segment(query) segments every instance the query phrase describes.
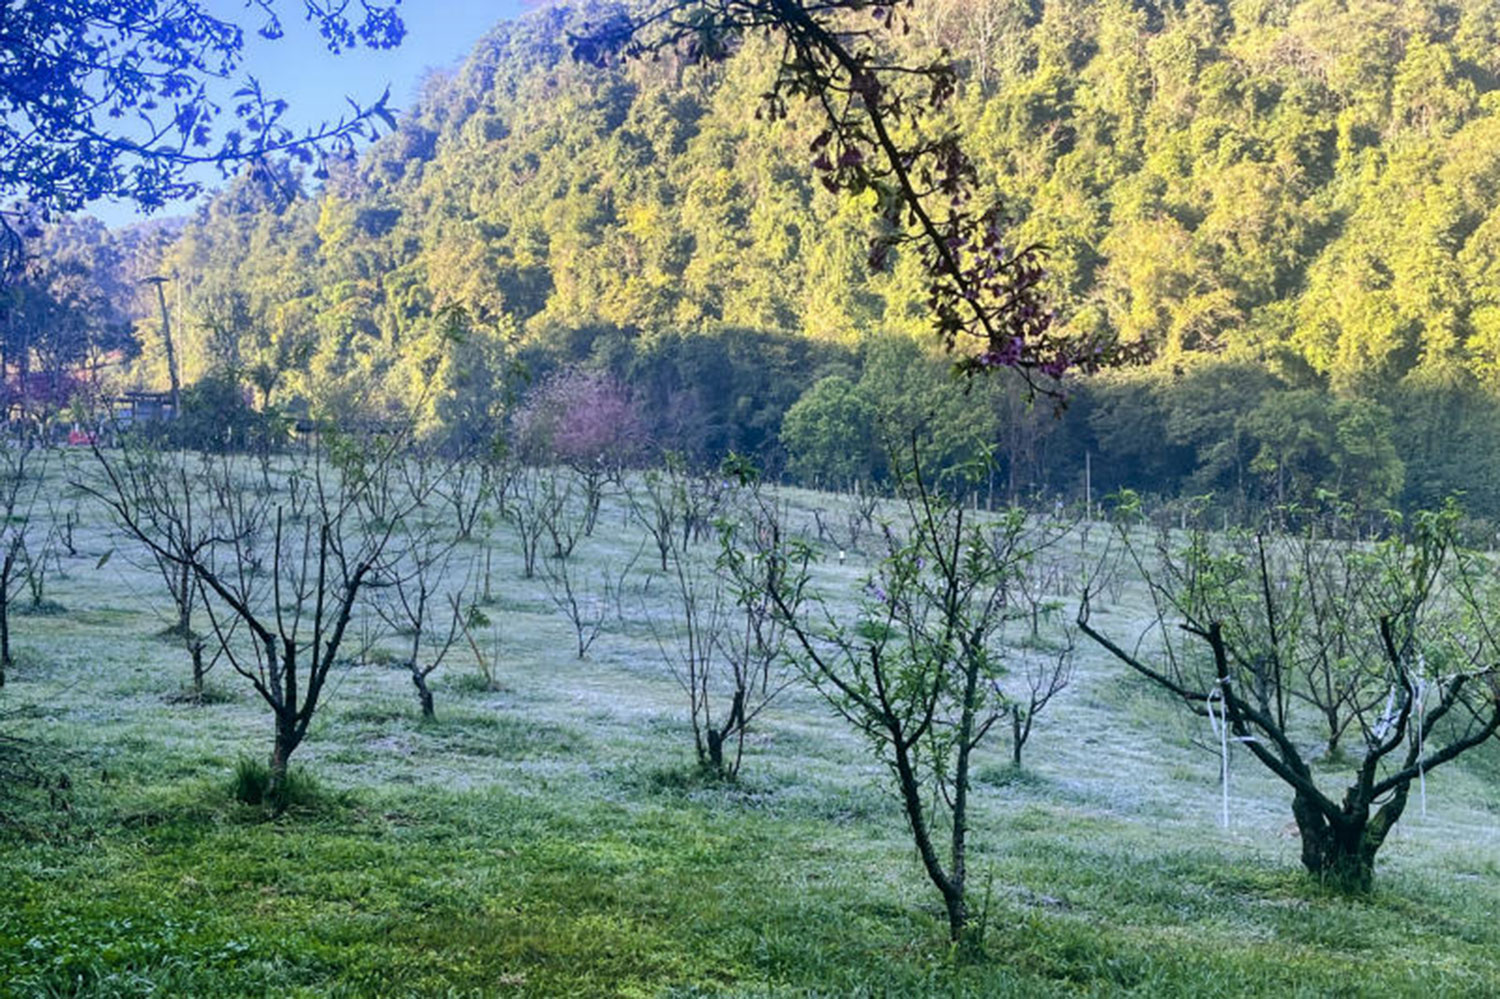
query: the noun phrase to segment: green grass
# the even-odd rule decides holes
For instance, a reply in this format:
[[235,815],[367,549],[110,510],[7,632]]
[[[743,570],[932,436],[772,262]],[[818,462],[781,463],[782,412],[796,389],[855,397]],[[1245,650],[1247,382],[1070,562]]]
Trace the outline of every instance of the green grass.
[[943,946],[939,916],[890,841],[728,793],[697,798],[672,780],[666,790],[612,802],[563,788],[452,793],[436,789],[366,791],[340,803],[315,802],[272,821],[200,781],[117,809],[109,836],[11,846],[0,904],[0,968],[12,994],[387,995],[882,995],[1207,994],[1322,995],[1487,994],[1495,983],[1495,929],[1430,880],[1403,879],[1361,902],[1322,893],[1290,869],[1205,848],[1141,851],[1131,830],[1042,806],[1026,807],[977,860],[990,887],[983,952],[958,961]]
[[[15,620],[18,663],[0,697],[0,715],[53,782],[0,800],[0,996],[408,997],[591,996],[1488,996],[1500,990],[1500,860],[1495,817],[1500,751],[1432,775],[1425,819],[1415,801],[1381,857],[1374,894],[1354,899],[1326,892],[1299,872],[1285,791],[1236,756],[1231,830],[1218,829],[1217,757],[1205,747],[1205,729],[1090,652],[1026,747],[1027,768],[1014,771],[1000,732],[977,761],[970,878],[985,936],[973,953],[951,953],[937,897],[923,878],[880,768],[810,693],[793,690],[756,728],[739,781],[716,780],[695,769],[683,702],[639,616],[666,605],[626,607],[634,618],[608,628],[586,660],[574,659],[569,626],[549,613],[540,581],[521,581],[518,555],[502,531],[496,564],[503,689],[487,690],[461,655],[433,675],[437,720],[423,721],[407,673],[368,662],[335,671],[327,704],[294,759],[294,798],[278,817],[258,797],[271,720],[252,690],[222,664],[210,680],[234,698],[200,705],[175,702],[189,675],[185,652],[154,637],[168,613],[148,571],[120,557],[96,573],[83,555],[54,587],[68,614]],[[620,562],[639,544],[611,505],[576,557]],[[108,547],[98,512],[79,532],[83,552]],[[821,567],[829,586],[858,579],[866,562]],[[1129,593],[1110,613],[1123,623],[1140,611]],[[826,499],[797,491],[799,511]]]

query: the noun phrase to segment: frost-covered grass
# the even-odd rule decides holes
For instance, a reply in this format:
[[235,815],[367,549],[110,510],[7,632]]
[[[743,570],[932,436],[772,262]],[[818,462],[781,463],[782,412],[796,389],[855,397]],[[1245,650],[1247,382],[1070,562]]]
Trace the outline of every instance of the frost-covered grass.
[[[1082,649],[1078,677],[1040,720],[1019,773],[998,731],[978,765],[971,862],[974,899],[985,927],[981,953],[958,959],[948,951],[939,900],[922,875],[880,768],[811,693],[793,691],[762,718],[737,783],[712,781],[695,772],[683,697],[662,664],[648,619],[674,615],[648,548],[635,567],[621,608],[583,661],[540,580],[521,580],[519,552],[504,526],[495,529],[497,603],[485,608],[501,640],[501,690],[486,689],[466,652],[433,676],[438,719],[423,723],[408,675],[377,653],[336,673],[331,698],[293,762],[303,771],[290,811],[274,821],[235,790],[270,747],[270,716],[250,689],[221,665],[204,705],[185,700],[187,653],[157,635],[171,619],[159,581],[123,547],[99,569],[95,563],[118,544],[98,510],[88,505],[77,548],[47,592],[66,612],[14,619],[19,661],[0,697],[1,731],[27,740],[30,754],[72,784],[0,802],[0,995],[249,996],[1452,995],[1500,994],[1500,753],[1491,750],[1430,777],[1425,818],[1416,799],[1382,855],[1374,895],[1353,899],[1326,892],[1300,874],[1287,794],[1242,755],[1234,758],[1232,828],[1219,828],[1218,762],[1207,731],[1091,649]],[[575,555],[581,567],[623,564],[642,543],[617,497]],[[830,592],[851,592],[870,563],[850,545],[841,566],[830,544],[818,574]],[[1140,594],[1127,588],[1095,617],[1128,632],[1145,625]],[[842,523],[839,500],[793,491],[800,521],[817,505]]]

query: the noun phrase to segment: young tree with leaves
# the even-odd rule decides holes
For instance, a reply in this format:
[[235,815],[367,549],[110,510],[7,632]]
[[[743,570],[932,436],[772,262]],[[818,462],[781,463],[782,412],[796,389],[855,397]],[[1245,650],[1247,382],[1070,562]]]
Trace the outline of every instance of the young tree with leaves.
[[[909,461],[895,461],[903,471],[904,517],[886,529],[887,552],[861,593],[855,622],[843,623],[811,589],[806,567],[787,547],[777,556],[788,561],[767,590],[802,662],[803,673],[839,714],[864,736],[890,771],[924,870],[943,898],[952,941],[962,942],[970,919],[967,870],[971,776],[976,752],[993,727],[1007,716],[1010,705],[1000,687],[1007,657],[1001,638],[1017,574],[1033,555],[1034,538],[1023,510],[981,515],[946,500],[932,488],[914,447]],[[806,591],[806,611],[791,600]]]

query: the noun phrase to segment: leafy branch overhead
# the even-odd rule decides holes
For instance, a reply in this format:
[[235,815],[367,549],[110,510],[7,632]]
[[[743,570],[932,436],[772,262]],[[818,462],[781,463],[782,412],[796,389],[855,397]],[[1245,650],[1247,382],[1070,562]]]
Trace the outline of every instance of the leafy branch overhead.
[[[199,193],[202,183],[190,170],[212,164],[227,172],[234,165],[280,153],[321,169],[329,155],[349,150],[353,141],[395,126],[384,95],[369,105],[351,101],[349,111],[339,119],[299,131],[286,120],[287,102],[265,91],[254,77],[243,80],[226,111],[213,83],[233,79],[243,67],[246,37],[243,28],[214,14],[215,7],[197,0],[53,0],[7,5],[0,26],[0,115],[7,125],[0,133],[0,193],[7,201],[6,227],[15,225],[10,206],[26,206],[46,217],[103,198],[127,199],[148,210]],[[405,29],[392,4],[360,0],[300,0],[298,13],[316,28],[333,53],[359,45],[387,49],[401,42]],[[271,40],[284,34],[276,0],[253,0],[245,5],[262,18],[257,34]]]
[[1045,291],[1044,246],[1011,240],[1012,219],[999,195],[983,191],[977,170],[954,132],[932,127],[957,92],[958,73],[944,51],[927,61],[909,61],[892,51],[890,38],[910,32],[904,10],[911,0],[672,0],[647,6],[641,14],[620,12],[571,39],[575,58],[602,66],[618,58],[656,57],[670,51],[689,64],[730,57],[746,33],[763,32],[781,39],[781,56],[774,82],[763,96],[758,117],[785,118],[794,99],[811,103],[821,111],[824,127],[811,142],[812,167],[829,192],[871,197],[878,217],[867,260],[873,272],[889,268],[895,250],[919,253],[927,281],[927,305],[944,346],[960,355],[959,370],[969,373],[1004,367],[1022,372],[1033,391],[1057,392],[1048,386],[1068,372],[1086,373],[1127,360],[1127,351],[1110,340],[1078,338],[1061,332]]

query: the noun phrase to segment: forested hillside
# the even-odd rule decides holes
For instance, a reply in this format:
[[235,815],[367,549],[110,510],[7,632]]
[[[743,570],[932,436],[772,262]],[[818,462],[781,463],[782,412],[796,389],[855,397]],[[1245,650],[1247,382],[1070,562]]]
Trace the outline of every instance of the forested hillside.
[[[604,369],[629,387],[657,444],[705,459],[736,449],[803,476],[878,477],[877,420],[932,412],[932,442],[950,459],[993,444],[1006,490],[1078,494],[1087,452],[1097,492],[1123,485],[1170,498],[1209,495],[1230,510],[1311,499],[1323,488],[1370,506],[1427,503],[1458,489],[1474,513],[1500,513],[1500,6],[1493,0],[1108,0],[918,0],[904,44],[919,54],[947,46],[966,71],[951,123],[1017,218],[1017,238],[1049,246],[1052,293],[1063,324],[1153,346],[1152,364],[1072,386],[1063,419],[1001,382],[956,395],[927,331],[922,280],[910,259],[873,278],[865,262],[870,206],[822,191],[810,170],[813,119],[756,120],[775,54],[754,38],[729,62],[705,69],[666,59],[604,71],[570,61],[565,34],[603,10],[555,8],[495,27],[456,73],[432,77],[399,128],[312,193],[296,175],[241,177],[202,211],[151,266],[169,276],[186,382],[230,376],[253,388],[255,402],[299,413],[414,408],[433,434],[490,437],[531,379],[564,364]],[[143,320],[136,379],[165,384],[154,320]]]

